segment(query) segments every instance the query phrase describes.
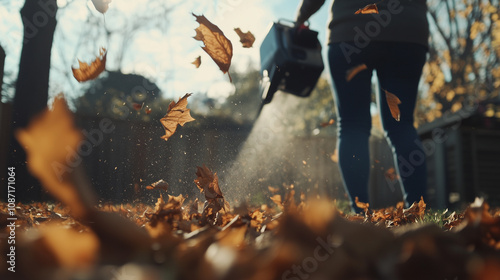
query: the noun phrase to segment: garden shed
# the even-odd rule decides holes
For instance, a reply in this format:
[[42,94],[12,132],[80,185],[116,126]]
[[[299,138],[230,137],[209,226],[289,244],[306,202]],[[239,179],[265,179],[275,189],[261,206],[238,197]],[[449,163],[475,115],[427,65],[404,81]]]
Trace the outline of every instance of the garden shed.
[[500,101],[496,100],[492,102],[484,102],[471,107],[466,107],[454,113],[448,114],[430,123],[420,126],[419,130],[427,156],[428,164],[428,199],[430,204],[437,208],[454,208],[462,206],[466,203],[473,201],[475,197],[484,197],[491,205],[500,206]]

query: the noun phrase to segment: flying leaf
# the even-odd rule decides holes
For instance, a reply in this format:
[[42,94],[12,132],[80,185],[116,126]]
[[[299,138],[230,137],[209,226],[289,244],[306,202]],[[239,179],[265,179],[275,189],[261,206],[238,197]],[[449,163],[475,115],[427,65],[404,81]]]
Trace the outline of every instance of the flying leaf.
[[241,42],[243,47],[246,48],[250,48],[252,47],[254,42],[255,42],[255,36],[249,31],[245,33],[242,32],[240,28],[234,28],[235,32],[237,33],[240,38],[240,42]]
[[195,29],[196,33],[195,39],[201,41],[205,44],[202,48],[214,61],[218,66],[223,73],[228,73],[230,80],[232,81],[231,77],[228,72],[233,54],[233,50],[231,42],[226,38],[221,30],[202,15],[200,16],[193,14],[200,25]]
[[384,174],[385,177],[391,181],[394,181],[398,179],[399,177],[394,167],[390,167],[389,170],[388,168]]
[[397,121],[400,121],[400,111],[398,105],[402,103],[401,102],[399,98],[395,95],[384,89],[385,94],[386,92],[386,97],[387,103],[391,112],[392,117]]
[[141,110],[144,104],[144,103],[141,104],[137,103],[133,103],[132,105],[135,110],[137,111]]
[[272,193],[274,194],[278,192],[279,192],[279,188],[274,187],[270,186],[268,186],[268,190]]
[[357,207],[365,210],[366,213],[366,211],[369,207],[369,203],[361,202],[359,201],[358,197],[355,197],[355,203]]
[[109,7],[109,3],[113,2],[111,1],[113,0],[92,0],[93,3],[96,9],[97,10],[101,13],[103,14],[107,11]]
[[370,4],[356,11],[355,14],[378,14],[378,8],[376,4]]
[[82,82],[95,79],[105,70],[106,58],[107,52],[105,48],[101,47],[99,54],[96,58],[90,65],[82,61],[78,60],[79,64],[79,69],[73,68],[72,66],[73,75],[77,81]]
[[195,65],[196,68],[199,68],[201,64],[201,56],[198,56],[191,64]]
[[274,203],[280,207],[282,206],[282,199],[281,195],[277,194],[276,194],[271,197],[270,198]]
[[334,152],[330,157],[330,158],[333,162],[338,163],[338,149],[335,149]]
[[359,65],[349,69],[346,74],[346,81],[348,82],[352,80],[358,73],[368,68],[366,64],[361,64]]
[[323,128],[334,124],[335,120],[334,122],[334,119],[331,119],[327,122],[323,122],[319,125],[322,127],[323,127]]
[[178,125],[182,126],[187,122],[194,121],[195,119],[191,117],[190,113],[190,109],[186,109],[187,103],[187,98],[192,95],[188,93],[183,96],[177,103],[173,101],[170,104],[166,114],[160,121],[165,129],[165,134],[161,138],[166,141],[174,134],[176,130]]
[[223,196],[218,183],[218,178],[217,173],[213,173],[210,169],[204,165],[201,167],[197,166],[197,171],[196,173],[197,177],[194,181],[197,186],[200,190],[199,191],[204,193],[207,200],[218,198],[222,198]]
[[57,199],[67,205],[71,205],[72,209],[78,216],[85,212],[84,204],[80,198],[80,195],[70,180],[69,175],[73,174],[76,165],[81,159],[77,152],[83,138],[81,132],[75,127],[73,116],[67,105],[62,93],[54,99],[52,109],[47,109],[31,121],[29,126],[24,129],[20,129],[15,132],[16,137],[26,151],[27,155],[27,163],[29,171],[38,178],[47,191]]
[[169,184],[162,179],[158,181],[157,181],[146,187],[146,189],[151,190],[157,189],[161,189],[168,192]]

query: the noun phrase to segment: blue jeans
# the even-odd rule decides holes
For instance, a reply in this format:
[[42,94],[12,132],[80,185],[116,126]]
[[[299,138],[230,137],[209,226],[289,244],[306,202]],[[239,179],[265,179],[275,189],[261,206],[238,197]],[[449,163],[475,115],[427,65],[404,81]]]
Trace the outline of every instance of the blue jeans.
[[[372,41],[369,45],[354,52],[346,52],[346,43],[336,43],[329,45],[328,54],[329,65],[333,82],[338,121],[338,149],[339,165],[344,185],[351,199],[358,197],[360,201],[367,202],[370,166],[369,141],[371,126],[370,104],[372,100],[372,72],[376,70],[380,88],[377,94],[377,103],[385,135],[392,148],[394,159],[406,200],[410,204],[415,201],[419,201],[421,196],[426,197],[427,169],[425,159],[425,154],[414,125],[414,112],[420,78],[426,59],[427,50],[424,46],[412,43],[390,42],[378,42]],[[391,115],[383,89],[395,94],[402,101],[399,106],[401,114],[400,121],[396,121]],[[346,71],[360,64],[366,64],[368,68],[357,74],[349,83],[346,79]]]

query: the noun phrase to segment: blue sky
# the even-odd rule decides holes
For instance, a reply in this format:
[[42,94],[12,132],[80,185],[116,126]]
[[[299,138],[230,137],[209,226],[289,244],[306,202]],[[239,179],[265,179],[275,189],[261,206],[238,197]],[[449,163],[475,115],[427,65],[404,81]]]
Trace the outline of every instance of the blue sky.
[[[212,97],[223,97],[232,91],[232,87],[227,76],[223,74],[200,47],[202,43],[191,38],[195,35],[194,30],[198,25],[191,13],[203,14],[211,21],[220,27],[233,44],[233,59],[231,69],[243,72],[250,64],[259,68],[259,46],[270,24],[279,19],[293,19],[300,1],[296,0],[190,0],[164,1],[176,5],[175,11],[168,16],[168,26],[162,30],[146,28],[137,33],[129,43],[120,67],[116,62],[120,42],[108,41],[98,35],[95,42],[87,42],[83,47],[78,39],[82,32],[103,33],[103,29],[98,26],[103,23],[110,28],[119,28],[127,23],[121,22],[113,16],[117,11],[131,17],[149,0],[113,0],[106,15],[105,19],[94,9],[90,0],[73,0],[70,5],[59,11],[57,17],[58,21],[52,54],[52,65],[50,87],[50,96],[62,92],[69,96],[75,97],[81,94],[82,85],[67,74],[71,72],[71,66],[77,66],[77,59],[90,62],[97,53],[100,45],[108,48],[107,70],[115,70],[119,68],[124,72],[144,75],[157,83],[167,98],[175,98],[183,95],[187,92],[207,92]],[[22,42],[22,27],[19,11],[25,0],[0,1],[0,43],[7,52],[6,65],[6,72],[15,78]],[[325,4],[310,20],[311,28],[320,31],[320,39],[324,44],[329,5]],[[253,48],[243,49],[234,30],[237,26],[244,31],[250,31],[255,35],[256,41]],[[191,63],[199,54],[202,58],[202,66],[197,70]],[[90,15],[98,25],[94,28],[86,26],[86,20]],[[59,6],[66,6],[66,0],[58,0]],[[12,90],[4,93],[11,96]]]

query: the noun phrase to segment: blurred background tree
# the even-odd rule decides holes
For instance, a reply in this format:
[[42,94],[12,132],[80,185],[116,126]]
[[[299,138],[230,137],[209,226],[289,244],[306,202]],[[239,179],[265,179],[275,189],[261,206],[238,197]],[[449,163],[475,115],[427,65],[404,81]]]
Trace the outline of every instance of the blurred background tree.
[[480,102],[486,102],[498,100],[500,87],[500,12],[498,0],[432,0],[427,2],[429,7],[429,17],[431,35],[429,59],[424,71],[425,88],[417,112],[417,118],[419,123],[431,122],[449,112],[456,112],[468,106],[474,107]]
[[83,116],[98,116],[103,118],[120,119],[148,122],[151,120],[159,120],[165,115],[170,101],[161,97],[162,93],[156,84],[142,76],[134,74],[126,74],[116,71],[106,71],[97,80],[93,81],[89,84],[85,94],[79,97],[74,101],[77,114]]

